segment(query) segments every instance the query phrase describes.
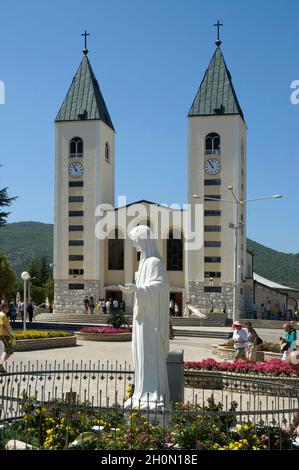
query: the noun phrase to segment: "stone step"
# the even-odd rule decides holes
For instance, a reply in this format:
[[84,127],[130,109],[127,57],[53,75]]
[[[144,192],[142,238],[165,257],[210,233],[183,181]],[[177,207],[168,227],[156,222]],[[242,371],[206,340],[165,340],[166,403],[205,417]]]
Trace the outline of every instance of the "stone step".
[[[255,319],[247,318],[249,319],[243,318],[239,320],[243,323],[247,322],[247,321],[251,322],[254,328],[261,328],[274,329],[278,329],[283,330],[283,325],[288,321],[284,320],[267,320]],[[296,328],[298,328],[297,322],[295,322]]]
[[[107,323],[108,315],[90,314],[52,314],[44,313],[36,316],[35,320],[39,322],[60,323],[74,323],[106,325]],[[221,324],[215,321],[205,319],[190,317],[189,318],[183,317],[172,317],[171,321],[174,326],[221,326]],[[132,315],[126,315],[126,318],[129,323],[132,323]]]

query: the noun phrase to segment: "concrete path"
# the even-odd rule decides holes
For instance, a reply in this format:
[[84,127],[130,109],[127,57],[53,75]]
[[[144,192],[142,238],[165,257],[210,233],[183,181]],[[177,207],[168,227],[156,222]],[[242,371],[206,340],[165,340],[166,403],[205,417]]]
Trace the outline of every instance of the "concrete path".
[[[78,347],[63,348],[47,350],[23,352],[16,352],[8,363],[13,361],[16,363],[39,360],[40,363],[59,361],[71,362],[73,360],[76,362],[88,362],[90,361],[95,362],[99,361],[104,362],[113,362],[117,361],[122,364],[126,363],[132,364],[131,342],[100,342],[78,341]],[[170,342],[170,350],[184,350],[184,359],[187,361],[196,361],[211,357],[215,357],[212,346],[216,344],[224,344],[226,340],[214,338],[192,337],[187,337],[179,336]],[[279,337],[284,332],[277,330],[256,329],[261,338],[265,341],[279,342]],[[217,328],[219,327],[176,327],[176,329],[182,329],[208,331],[231,331],[230,327]]]

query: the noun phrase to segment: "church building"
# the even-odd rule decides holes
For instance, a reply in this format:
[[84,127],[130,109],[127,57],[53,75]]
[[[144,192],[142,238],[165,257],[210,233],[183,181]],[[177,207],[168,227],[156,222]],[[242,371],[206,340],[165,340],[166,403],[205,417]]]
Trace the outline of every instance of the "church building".
[[[186,304],[195,311],[205,314],[213,308],[223,310],[232,318],[234,307],[238,318],[252,302],[252,290],[249,285],[253,280],[247,277],[246,222],[245,205],[239,202],[246,200],[246,143],[247,129],[244,117],[218,39],[215,51],[202,79],[188,114],[188,189],[187,203],[196,211],[196,204],[201,203],[202,211],[196,221],[195,231],[201,236],[202,245],[194,250],[186,249],[184,233],[173,224],[169,224],[166,236],[157,240],[157,245],[168,273],[171,298],[179,305],[179,315],[183,314]],[[55,288],[54,313],[67,312],[82,312],[84,296],[92,296],[96,302],[101,298],[123,298],[117,285],[133,282],[138,263],[138,255],[130,239],[124,237],[121,228],[113,225],[106,239],[99,239],[95,233],[97,206],[109,203],[119,218],[132,204],[115,208],[115,167],[117,160],[115,153],[115,129],[85,48],[81,62],[55,120],[56,135],[54,261],[54,274]],[[146,214],[136,223],[149,225],[153,230],[155,222],[149,218],[153,206],[175,220],[175,210],[149,201],[137,201],[145,206]],[[124,295],[127,313],[133,309],[133,295]]]

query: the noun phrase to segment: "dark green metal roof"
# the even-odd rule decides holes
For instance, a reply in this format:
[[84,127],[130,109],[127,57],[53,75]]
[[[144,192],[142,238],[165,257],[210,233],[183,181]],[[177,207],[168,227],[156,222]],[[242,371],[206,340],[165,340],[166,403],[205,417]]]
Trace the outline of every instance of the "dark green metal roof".
[[226,115],[239,114],[244,121],[243,113],[239,104],[232,82],[230,73],[227,68],[221,49],[218,46],[208,67],[189,112],[188,116]]
[[101,120],[107,124],[110,128],[114,130],[114,128],[108,111],[103,97],[89,61],[86,55],[81,59],[82,60],[60,109],[56,117],[55,121],[70,121],[93,120]]

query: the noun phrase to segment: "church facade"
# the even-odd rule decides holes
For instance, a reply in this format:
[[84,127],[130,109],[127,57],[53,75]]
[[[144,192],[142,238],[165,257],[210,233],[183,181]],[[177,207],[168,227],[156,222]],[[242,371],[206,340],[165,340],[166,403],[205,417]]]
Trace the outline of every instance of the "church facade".
[[[132,244],[116,221],[126,218],[129,225],[148,224],[155,232],[157,220],[150,217],[155,211],[170,222],[157,241],[157,245],[168,273],[171,297],[179,305],[179,314],[183,313],[186,303],[204,314],[212,309],[225,309],[231,318],[234,306],[239,317],[252,300],[247,280],[246,221],[246,211],[243,202],[246,198],[246,125],[219,42],[215,51],[202,80],[188,114],[188,203],[194,216],[195,230],[202,242],[196,249],[188,249],[185,232],[174,223],[185,210],[170,208],[148,201],[137,201],[145,208],[139,218],[130,209],[134,204],[115,207],[115,130],[106,105],[85,50],[82,60],[55,120],[56,129],[54,255],[54,278],[55,286],[54,313],[67,312],[82,312],[84,296],[92,296],[96,302],[101,298],[123,298],[117,284],[133,283],[138,264],[138,256]],[[107,237],[102,239],[95,235],[100,207],[109,206],[114,218],[107,230]],[[128,294],[124,299],[128,311],[132,310],[133,296]]]

